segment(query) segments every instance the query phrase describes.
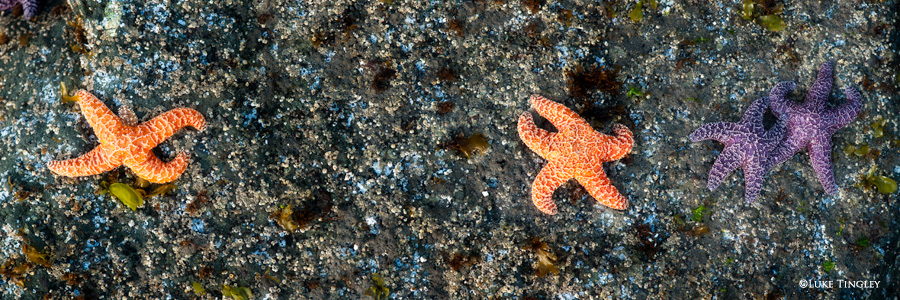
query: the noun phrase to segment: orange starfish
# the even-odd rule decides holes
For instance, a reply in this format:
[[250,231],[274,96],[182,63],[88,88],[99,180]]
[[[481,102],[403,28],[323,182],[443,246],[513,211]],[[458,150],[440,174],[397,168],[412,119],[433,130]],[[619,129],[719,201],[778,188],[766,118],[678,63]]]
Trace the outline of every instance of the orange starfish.
[[123,165],[134,171],[136,175],[150,182],[157,183],[171,182],[179,177],[187,167],[189,155],[183,152],[170,162],[163,162],[151,152],[154,147],[183,127],[190,126],[203,131],[206,124],[202,115],[197,110],[186,108],[175,108],[137,126],[137,120],[132,111],[123,105],[120,109],[118,117],[96,97],[87,91],[80,90],[73,96],[69,97],[63,84],[62,97],[64,102],[74,101],[78,103],[85,118],[99,139],[100,145],[89,152],[77,158],[61,161],[51,161],[47,166],[56,174],[70,177],[87,176],[102,173]]
[[551,197],[555,189],[573,177],[596,199],[602,204],[614,209],[622,210],[627,207],[627,199],[613,186],[602,168],[602,163],[620,159],[632,150],[633,138],[631,131],[623,125],[615,124],[613,130],[617,136],[615,137],[599,133],[573,111],[560,104],[534,94],[530,99],[532,107],[541,115],[548,119],[559,131],[552,133],[536,127],[531,114],[526,112],[521,115],[518,122],[518,132],[525,145],[547,160],[548,164],[538,174],[532,186],[532,201],[543,212],[551,215],[556,214],[557,208]]

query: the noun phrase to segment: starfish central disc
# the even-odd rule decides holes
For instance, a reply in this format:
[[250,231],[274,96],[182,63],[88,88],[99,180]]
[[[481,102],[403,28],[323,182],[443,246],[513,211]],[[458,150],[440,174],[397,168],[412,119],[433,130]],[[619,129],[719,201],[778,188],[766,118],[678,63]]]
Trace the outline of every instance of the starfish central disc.
[[125,121],[134,118],[130,109],[120,110],[121,118],[115,114],[95,96],[81,89],[72,97],[78,103],[85,118],[99,139],[100,145],[80,157],[61,161],[52,161],[47,165],[54,174],[70,177],[96,175],[123,165],[133,170],[137,176],[154,183],[164,183],[174,181],[183,173],[187,166],[189,155],[183,152],[170,162],[162,162],[150,150],[182,128],[188,126],[203,130],[206,124],[202,115],[197,110],[186,108],[177,108],[166,112],[144,123],[137,125]]
[[862,97],[858,91],[851,87],[845,87],[843,91],[847,100],[841,105],[834,107],[826,107],[831,90],[833,81],[833,64],[827,60],[821,66],[816,79],[810,88],[803,103],[792,102],[787,96],[797,85],[793,82],[782,82],[776,85],[770,93],[771,107],[774,113],[787,124],[787,131],[785,141],[772,151],[772,157],[768,160],[767,170],[784,162],[803,149],[808,149],[809,159],[819,181],[828,195],[838,193],[838,188],[835,182],[831,162],[831,137],[836,131],[852,122],[858,115],[862,107]]
[[538,95],[533,95],[530,99],[531,106],[541,115],[549,120],[559,131],[552,133],[536,127],[531,114],[527,111],[521,115],[518,122],[518,132],[525,145],[547,160],[548,164],[539,172],[532,186],[532,201],[542,212],[553,215],[557,213],[557,207],[551,197],[555,189],[570,179],[575,179],[596,199],[602,204],[614,209],[622,210],[627,207],[627,199],[611,184],[602,167],[602,163],[620,159],[631,151],[633,144],[632,132],[622,124],[614,124],[615,137],[597,132],[583,119],[573,111],[560,104]]

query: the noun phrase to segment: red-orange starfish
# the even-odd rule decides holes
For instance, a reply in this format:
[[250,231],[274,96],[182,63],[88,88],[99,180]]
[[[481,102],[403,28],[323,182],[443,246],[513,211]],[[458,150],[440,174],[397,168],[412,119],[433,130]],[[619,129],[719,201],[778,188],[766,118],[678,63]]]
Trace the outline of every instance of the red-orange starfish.
[[150,150],[183,127],[190,126],[202,130],[206,127],[205,120],[198,111],[187,108],[175,108],[137,126],[133,111],[123,106],[119,112],[121,118],[117,116],[97,98],[87,91],[79,90],[73,97],[67,97],[64,85],[62,91],[64,101],[77,101],[85,118],[99,139],[100,145],[89,152],[77,158],[61,161],[52,161],[47,165],[54,174],[72,177],[93,175],[108,171],[122,165],[128,166],[138,176],[150,182],[157,183],[171,182],[179,177],[187,167],[189,155],[183,152],[170,162],[162,162]]
[[547,160],[548,164],[538,174],[532,186],[532,201],[542,212],[553,215],[557,212],[557,208],[551,196],[556,188],[572,178],[576,179],[590,194],[601,203],[613,209],[624,210],[627,206],[627,199],[613,186],[602,168],[602,163],[620,159],[632,150],[633,138],[631,131],[623,125],[615,124],[613,130],[618,136],[614,137],[597,132],[583,119],[571,110],[560,104],[534,94],[530,99],[531,105],[538,113],[546,118],[560,131],[552,133],[536,127],[531,114],[526,112],[521,115],[518,122],[518,132],[525,145]]

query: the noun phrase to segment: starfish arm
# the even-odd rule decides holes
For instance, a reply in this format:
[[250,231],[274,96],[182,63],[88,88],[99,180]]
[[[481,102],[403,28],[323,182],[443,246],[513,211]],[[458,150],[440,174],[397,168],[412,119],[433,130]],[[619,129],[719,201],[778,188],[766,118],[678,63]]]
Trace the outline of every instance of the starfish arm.
[[565,132],[569,131],[574,127],[586,127],[590,128],[590,125],[580,117],[573,111],[563,105],[538,95],[533,95],[530,99],[532,107],[541,115],[549,121],[561,132]]
[[532,187],[532,199],[535,206],[543,212],[554,216],[557,212],[557,208],[552,198],[554,191],[571,178],[565,170],[563,163],[556,161],[551,161],[539,172],[534,181]]
[[23,14],[26,19],[30,19],[34,16],[37,11],[38,0],[24,0],[20,3],[22,3],[23,10]]
[[136,165],[128,166],[137,176],[153,183],[167,183],[175,180],[184,172],[188,163],[189,157],[186,153],[181,153],[174,159],[168,162],[163,162],[160,160],[151,152],[145,161]]
[[826,61],[821,66],[816,80],[810,88],[807,94],[806,100],[804,104],[813,111],[821,113],[830,94],[833,80],[833,67],[830,61]]
[[768,97],[761,97],[753,102],[744,114],[741,119],[739,123],[751,129],[755,134],[761,135],[765,130],[762,124],[762,118],[764,114],[768,107],[769,100]]
[[203,130],[206,124],[204,118],[198,111],[188,108],[178,108],[166,112],[150,120],[135,127],[135,137],[134,144],[145,149],[153,148],[180,129],[187,126],[191,126],[199,130]]
[[545,130],[536,127],[533,121],[533,117],[529,112],[525,112],[520,117],[518,123],[518,132],[521,139],[525,144],[526,146],[534,151],[543,158],[547,158],[550,153],[551,140],[557,133],[551,133]]
[[775,124],[760,137],[764,146],[766,151],[770,151],[772,150],[783,141],[787,130],[786,125],[786,121],[783,119],[778,119]]
[[597,140],[601,141],[597,147],[602,156],[600,160],[607,161],[618,160],[630,153],[633,147],[634,141],[632,132],[625,126],[621,124],[614,124],[613,131],[616,136],[614,137],[594,131],[598,136]]
[[755,201],[759,195],[761,190],[764,177],[766,172],[765,168],[766,160],[766,156],[757,156],[747,164],[743,166],[744,179],[745,183],[745,203],[751,203]]
[[730,173],[741,165],[741,154],[738,147],[726,147],[720,154],[710,171],[708,182],[708,189],[712,191],[716,189],[721,183]]
[[810,162],[820,182],[827,193],[834,195],[837,191],[837,187],[834,180],[831,162],[831,147],[830,136],[822,134],[815,137],[810,141],[809,153],[810,157]]
[[83,114],[86,120],[93,130],[102,144],[106,144],[116,139],[123,126],[123,122],[100,100],[90,93],[84,90],[79,90],[75,96]]
[[53,173],[64,176],[71,177],[87,176],[99,174],[113,169],[122,164],[112,156],[107,148],[102,145],[93,149],[87,153],[77,158],[60,161],[52,161],[48,163],[48,167]]
[[612,184],[602,168],[602,162],[596,161],[594,165],[589,166],[575,174],[575,179],[587,190],[589,194],[605,206],[618,210],[623,210],[627,208],[628,201]]
[[774,114],[781,118],[790,112],[797,111],[797,104],[787,99],[787,95],[796,88],[796,83],[788,81],[778,83],[770,92],[769,97],[769,104]]
[[697,142],[710,139],[713,139],[723,143],[730,140],[729,135],[730,132],[739,131],[741,126],[737,123],[725,122],[716,122],[712,123],[708,123],[701,126],[689,135],[690,142]]
[[844,104],[834,108],[827,109],[823,115],[823,120],[829,123],[827,128],[829,135],[834,133],[839,129],[847,125],[855,119],[859,113],[862,107],[862,98],[859,92],[855,89],[851,87],[847,87],[843,90],[847,100]]
[[808,141],[797,136],[800,134],[793,134],[789,131],[786,137],[782,143],[775,147],[769,155],[769,158],[766,162],[766,172],[779,165],[793,156],[807,145]]

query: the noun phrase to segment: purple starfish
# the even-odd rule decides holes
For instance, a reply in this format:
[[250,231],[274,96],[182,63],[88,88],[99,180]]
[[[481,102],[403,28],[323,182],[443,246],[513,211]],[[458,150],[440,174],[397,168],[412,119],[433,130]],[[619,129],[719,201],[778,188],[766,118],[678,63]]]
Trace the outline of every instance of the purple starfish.
[[830,161],[831,155],[831,136],[839,129],[845,126],[855,119],[860,111],[862,104],[862,98],[858,91],[850,87],[844,88],[844,93],[848,101],[838,107],[826,108],[826,103],[830,93],[833,80],[832,76],[833,68],[831,63],[827,61],[821,66],[816,80],[808,92],[805,102],[801,104],[792,102],[784,96],[790,93],[797,85],[793,82],[782,82],[776,85],[770,93],[772,111],[782,120],[787,122],[787,136],[784,142],[774,150],[767,166],[767,170],[785,161],[804,148],[809,150],[810,161],[820,182],[828,194],[835,194],[837,190]]
[[768,106],[769,99],[765,96],[753,102],[739,123],[723,122],[705,124],[689,135],[691,142],[714,139],[726,145],[710,170],[708,185],[709,190],[715,190],[728,174],[740,166],[743,170],[745,181],[745,201],[749,203],[754,201],[760,192],[764,176],[767,171],[766,163],[772,150],[782,141],[786,131],[783,123],[779,122],[767,131],[763,127],[762,118]]
[[0,10],[9,10],[13,9],[16,4],[20,3],[22,4],[24,17],[27,19],[31,19],[35,14],[37,10],[38,0],[0,0]]

